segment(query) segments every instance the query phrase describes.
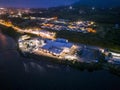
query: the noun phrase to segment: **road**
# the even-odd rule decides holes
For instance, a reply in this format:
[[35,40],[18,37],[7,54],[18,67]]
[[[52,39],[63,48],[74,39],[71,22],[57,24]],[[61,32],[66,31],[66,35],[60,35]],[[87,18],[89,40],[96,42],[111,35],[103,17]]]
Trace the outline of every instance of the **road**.
[[23,34],[25,33],[29,34],[33,34],[41,37],[50,39],[54,40],[55,38],[51,36],[44,34],[43,34],[39,32],[40,33],[35,33],[34,31],[24,30],[15,26],[11,24],[9,24],[6,22],[2,20],[0,20],[0,24],[7,27],[11,27],[16,31]]

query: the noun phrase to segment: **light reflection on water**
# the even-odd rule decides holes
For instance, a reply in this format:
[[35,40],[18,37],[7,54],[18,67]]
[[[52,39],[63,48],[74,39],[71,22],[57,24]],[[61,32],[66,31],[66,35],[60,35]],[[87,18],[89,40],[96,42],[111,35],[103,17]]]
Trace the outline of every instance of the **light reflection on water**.
[[6,46],[7,44],[6,37],[2,34],[0,32],[0,44],[2,49],[2,46]]
[[[86,71],[81,71],[70,68],[63,65],[56,64],[51,62],[47,62],[46,60],[36,61],[38,60],[29,59],[21,57],[17,51],[15,50],[7,50],[9,47],[9,49],[14,47],[15,43],[12,39],[8,37],[3,35],[4,39],[7,45],[1,44],[0,45],[0,90],[5,90],[1,88],[7,88],[7,90],[11,90],[10,89],[14,90],[18,90],[19,87],[20,89],[21,90],[25,89],[28,90],[88,90],[88,88],[91,90],[120,90],[119,83],[120,85],[120,78],[109,73],[105,71],[96,71],[91,73]],[[0,37],[0,42],[2,42],[3,43],[1,38]],[[1,48],[2,48],[2,52],[1,53]],[[3,48],[1,47],[5,47]]]
[[24,64],[25,72],[42,72],[42,73],[46,71],[45,68],[36,63],[32,62],[27,62],[29,63],[22,63]]
[[[0,34],[0,52],[3,50],[11,49],[15,49],[15,45],[16,47],[14,40],[12,38],[8,37],[7,37],[1,33]],[[0,32],[1,32],[1,31],[0,30]]]

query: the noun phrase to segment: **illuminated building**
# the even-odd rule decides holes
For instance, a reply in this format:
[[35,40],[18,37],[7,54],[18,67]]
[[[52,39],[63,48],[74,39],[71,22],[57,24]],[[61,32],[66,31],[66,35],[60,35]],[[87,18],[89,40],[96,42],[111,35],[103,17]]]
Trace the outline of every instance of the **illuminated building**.
[[46,52],[50,53],[56,56],[59,56],[63,54],[64,53],[69,53],[71,49],[74,45],[73,44],[68,42],[68,40],[64,39],[57,39],[53,41],[50,41],[45,45],[42,47],[42,49],[45,53]]

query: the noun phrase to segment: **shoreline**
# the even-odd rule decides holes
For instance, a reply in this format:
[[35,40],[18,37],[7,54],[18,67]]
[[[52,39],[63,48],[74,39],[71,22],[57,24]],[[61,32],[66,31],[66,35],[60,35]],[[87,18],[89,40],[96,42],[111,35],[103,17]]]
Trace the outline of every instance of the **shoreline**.
[[[120,76],[120,68],[119,64],[118,66],[108,63],[104,62],[100,63],[102,62],[94,63],[90,63],[80,62],[65,60],[60,60],[44,56],[34,55],[36,54],[29,54],[31,53],[27,54],[30,56],[26,56],[26,58],[30,58],[28,57],[38,60],[40,60],[40,56],[42,58],[46,58],[48,62],[49,61],[52,61],[54,63],[61,64],[75,68],[79,70],[83,70],[81,71],[86,70],[87,70],[91,72],[91,71],[100,70],[105,70],[109,71],[109,72],[114,74]],[[19,32],[13,31],[14,34],[17,33],[17,36],[12,36],[8,33],[10,32],[6,33],[4,32],[3,34],[7,35],[13,38],[14,41],[15,39],[16,46],[17,48],[16,49],[20,54],[23,58],[24,57],[22,52],[20,50],[18,46],[17,40],[20,35],[23,35],[18,33]],[[2,28],[1,31],[3,32]],[[3,28],[6,29],[8,28]]]

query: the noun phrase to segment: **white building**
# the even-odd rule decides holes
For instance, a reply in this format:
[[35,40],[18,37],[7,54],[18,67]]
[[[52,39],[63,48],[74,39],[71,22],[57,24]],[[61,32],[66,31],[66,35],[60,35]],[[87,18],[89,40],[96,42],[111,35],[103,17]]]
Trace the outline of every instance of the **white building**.
[[59,56],[63,53],[69,53],[71,49],[74,45],[72,43],[68,43],[68,40],[64,39],[57,39],[57,40],[49,42],[45,45],[42,47],[43,51],[48,52],[54,55]]

